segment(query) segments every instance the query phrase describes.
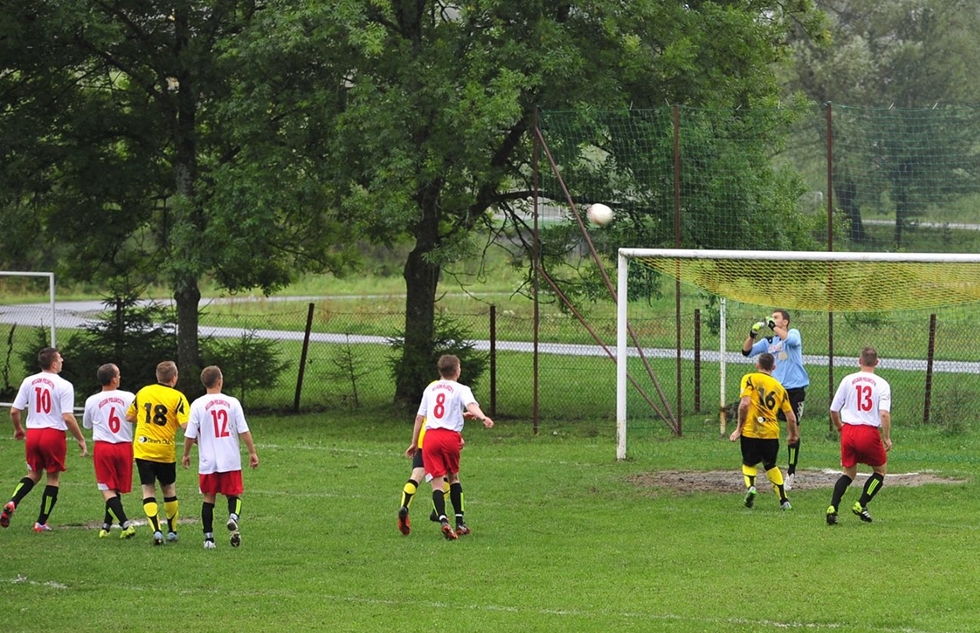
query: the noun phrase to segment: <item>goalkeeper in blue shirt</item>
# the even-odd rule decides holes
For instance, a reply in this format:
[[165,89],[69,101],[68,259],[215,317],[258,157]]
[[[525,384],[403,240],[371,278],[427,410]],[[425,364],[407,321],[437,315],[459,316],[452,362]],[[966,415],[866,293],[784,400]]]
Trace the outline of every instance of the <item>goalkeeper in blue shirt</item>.
[[[754,323],[742,347],[742,356],[751,357],[763,353],[770,353],[775,357],[776,365],[772,375],[787,390],[791,406],[799,425],[802,421],[806,389],[809,385],[809,377],[803,365],[802,337],[798,329],[790,327],[790,314],[784,309],[775,309],[767,319]],[[787,491],[792,489],[799,456],[800,441],[798,436],[796,440],[787,444],[789,457],[785,487]],[[786,421],[784,415],[780,411],[778,419]]]

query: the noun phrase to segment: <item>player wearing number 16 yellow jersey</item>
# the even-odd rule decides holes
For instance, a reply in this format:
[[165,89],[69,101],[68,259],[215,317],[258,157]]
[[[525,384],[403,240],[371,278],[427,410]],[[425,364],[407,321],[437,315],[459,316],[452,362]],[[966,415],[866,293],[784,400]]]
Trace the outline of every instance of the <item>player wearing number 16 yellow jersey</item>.
[[797,420],[792,408],[787,391],[771,374],[775,366],[774,356],[769,353],[761,353],[756,360],[756,372],[748,373],[742,378],[738,414],[738,425],[729,438],[733,442],[741,438],[742,471],[747,492],[744,502],[746,507],[753,507],[756,494],[755,479],[758,473],[757,464],[761,462],[765,472],[780,500],[782,510],[792,509],[785,492],[783,475],[775,463],[778,457],[780,432],[778,415],[781,411],[786,417],[788,429],[787,440],[790,444],[798,438]]
[[134,456],[142,487],[144,511],[154,531],[153,540],[154,545],[162,545],[164,541],[158,515],[159,509],[155,495],[158,480],[164,499],[164,506],[168,524],[167,541],[176,542],[178,538],[176,530],[179,510],[175,484],[176,478],[176,436],[178,428],[185,429],[189,416],[189,404],[185,396],[174,388],[178,378],[178,370],[174,361],[163,361],[157,365],[156,374],[158,384],[146,386],[138,391],[126,414],[127,420],[134,423]]

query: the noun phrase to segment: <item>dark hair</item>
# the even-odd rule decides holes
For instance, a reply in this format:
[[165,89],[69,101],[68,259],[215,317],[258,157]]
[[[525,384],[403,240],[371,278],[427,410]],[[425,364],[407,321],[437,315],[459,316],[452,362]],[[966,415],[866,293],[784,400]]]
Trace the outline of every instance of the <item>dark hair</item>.
[[97,377],[100,384],[104,386],[109,386],[118,374],[118,369],[113,363],[108,363],[100,366],[97,371]]
[[784,309],[780,308],[772,311],[781,314],[782,317],[789,323],[791,319],[790,320],[790,315],[788,311]]
[[870,346],[865,346],[862,350],[859,361],[861,366],[868,367],[876,367],[878,360],[878,354],[875,348]]
[[39,365],[42,370],[48,370],[53,364],[60,351],[54,347],[46,347],[38,352],[37,358]]
[[208,389],[215,387],[217,385],[218,381],[222,379],[222,372],[218,366],[212,365],[203,369],[201,375],[201,383]]
[[441,356],[438,361],[438,368],[441,378],[451,378],[460,369],[460,362],[457,356],[449,354]]
[[772,371],[775,366],[775,359],[773,355],[767,352],[759,355],[757,361],[760,369],[767,371]]

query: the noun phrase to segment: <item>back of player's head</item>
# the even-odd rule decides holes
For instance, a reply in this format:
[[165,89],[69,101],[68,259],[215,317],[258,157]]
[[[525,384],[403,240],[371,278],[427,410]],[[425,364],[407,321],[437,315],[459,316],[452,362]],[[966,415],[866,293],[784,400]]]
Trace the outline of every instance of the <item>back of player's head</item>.
[[58,349],[54,347],[46,347],[39,351],[37,356],[38,364],[42,370],[49,370],[56,360],[59,353]]
[[118,369],[113,363],[107,363],[99,367],[97,371],[97,377],[100,384],[104,386],[110,385],[117,375],[118,373]]
[[866,367],[875,367],[878,362],[878,354],[876,348],[869,346],[867,346],[862,349],[859,361],[861,366]]
[[169,384],[178,374],[178,370],[174,361],[161,361],[156,368],[156,377],[158,382],[162,384]]
[[760,369],[771,372],[775,366],[775,360],[774,356],[770,353],[765,352],[758,356],[757,363]]
[[222,373],[219,367],[212,365],[203,369],[201,375],[201,381],[205,388],[210,389],[216,387],[218,383],[223,378]]
[[455,376],[460,366],[460,361],[455,355],[447,354],[441,356],[438,361],[438,370],[442,378],[451,378]]

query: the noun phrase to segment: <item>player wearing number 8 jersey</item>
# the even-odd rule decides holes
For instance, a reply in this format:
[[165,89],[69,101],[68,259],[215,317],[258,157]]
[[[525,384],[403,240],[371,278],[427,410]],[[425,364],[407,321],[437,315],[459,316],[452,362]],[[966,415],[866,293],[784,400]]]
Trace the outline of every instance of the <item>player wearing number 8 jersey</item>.
[[105,500],[105,510],[102,528],[99,533],[100,538],[109,537],[112,522],[117,521],[122,529],[121,538],[130,538],[135,535],[135,528],[129,520],[122,505],[122,494],[129,493],[132,488],[133,454],[133,425],[125,419],[126,413],[135,396],[131,392],[119,389],[121,376],[117,366],[110,363],[98,367],[97,377],[102,387],[101,391],[87,398],[83,415],[83,427],[93,430],[93,459],[97,485]]
[[251,468],[256,468],[260,462],[240,403],[236,398],[222,393],[223,376],[218,366],[209,366],[202,371],[201,380],[208,393],[191,403],[189,420],[186,428],[182,464],[187,469],[190,464],[190,451],[196,440],[199,454],[199,487],[203,496],[202,513],[202,523],[205,549],[214,549],[213,519],[216,496],[220,494],[227,498],[229,515],[226,528],[232,532],[230,542],[233,547],[238,547],[241,542],[239,527],[241,508],[240,496],[243,491],[240,448],[239,439],[248,447]]
[[[83,458],[88,454],[86,442],[74,416],[74,389],[72,384],[59,376],[64,361],[57,348],[47,347],[38,352],[38,362],[42,371],[24,379],[10,409],[15,439],[26,439],[25,448],[28,473],[17,485],[11,498],[0,512],[0,526],[8,527],[12,515],[21,501],[39,481],[42,472],[46,472],[46,484],[42,497],[39,515],[34,527],[35,532],[49,531],[47,520],[57,501],[60,484],[60,473],[66,470],[65,461],[67,451],[66,431],[70,431],[76,439]],[[27,409],[26,433],[21,424],[22,412]]]
[[843,473],[835,485],[831,503],[826,512],[827,525],[837,524],[839,505],[847,489],[856,476],[858,462],[873,467],[873,473],[866,482],[860,498],[851,509],[864,522],[873,521],[866,507],[882,487],[886,473],[887,453],[892,447],[890,436],[891,420],[890,416],[891,396],[890,385],[874,372],[879,360],[875,347],[864,347],[859,360],[860,370],[845,377],[840,382],[830,407],[831,420],[841,435],[841,461]]
[[424,422],[425,436],[423,459],[428,474],[432,476],[433,505],[444,536],[451,540],[457,538],[457,534],[450,525],[446,515],[444,480],[447,475],[454,477],[459,471],[459,462],[462,439],[461,434],[464,424],[463,411],[467,411],[474,417],[481,420],[487,428],[493,427],[493,421],[482,412],[469,387],[458,382],[461,370],[459,359],[453,355],[442,355],[437,363],[441,379],[432,383],[424,390],[416,416],[412,441],[407,452],[412,455],[418,448],[419,438]]
[[732,442],[740,439],[743,477],[747,491],[744,502],[746,507],[753,507],[756,494],[755,480],[758,474],[757,464],[761,462],[767,477],[779,497],[781,509],[790,510],[791,506],[785,492],[783,475],[776,464],[778,455],[780,431],[778,414],[782,413],[787,421],[787,441],[792,443],[798,436],[797,421],[786,390],[772,375],[775,365],[774,355],[762,352],[757,358],[755,371],[742,377],[737,427],[729,437]]
[[134,456],[143,492],[143,509],[154,531],[153,542],[156,546],[164,543],[158,515],[159,509],[155,494],[158,480],[164,499],[164,506],[168,524],[167,541],[176,542],[179,507],[175,484],[176,478],[176,436],[178,428],[184,428],[188,422],[189,405],[185,396],[174,388],[178,379],[178,370],[174,361],[163,361],[157,365],[156,372],[157,384],[144,387],[138,391],[126,414],[127,419],[135,424],[134,433]]

